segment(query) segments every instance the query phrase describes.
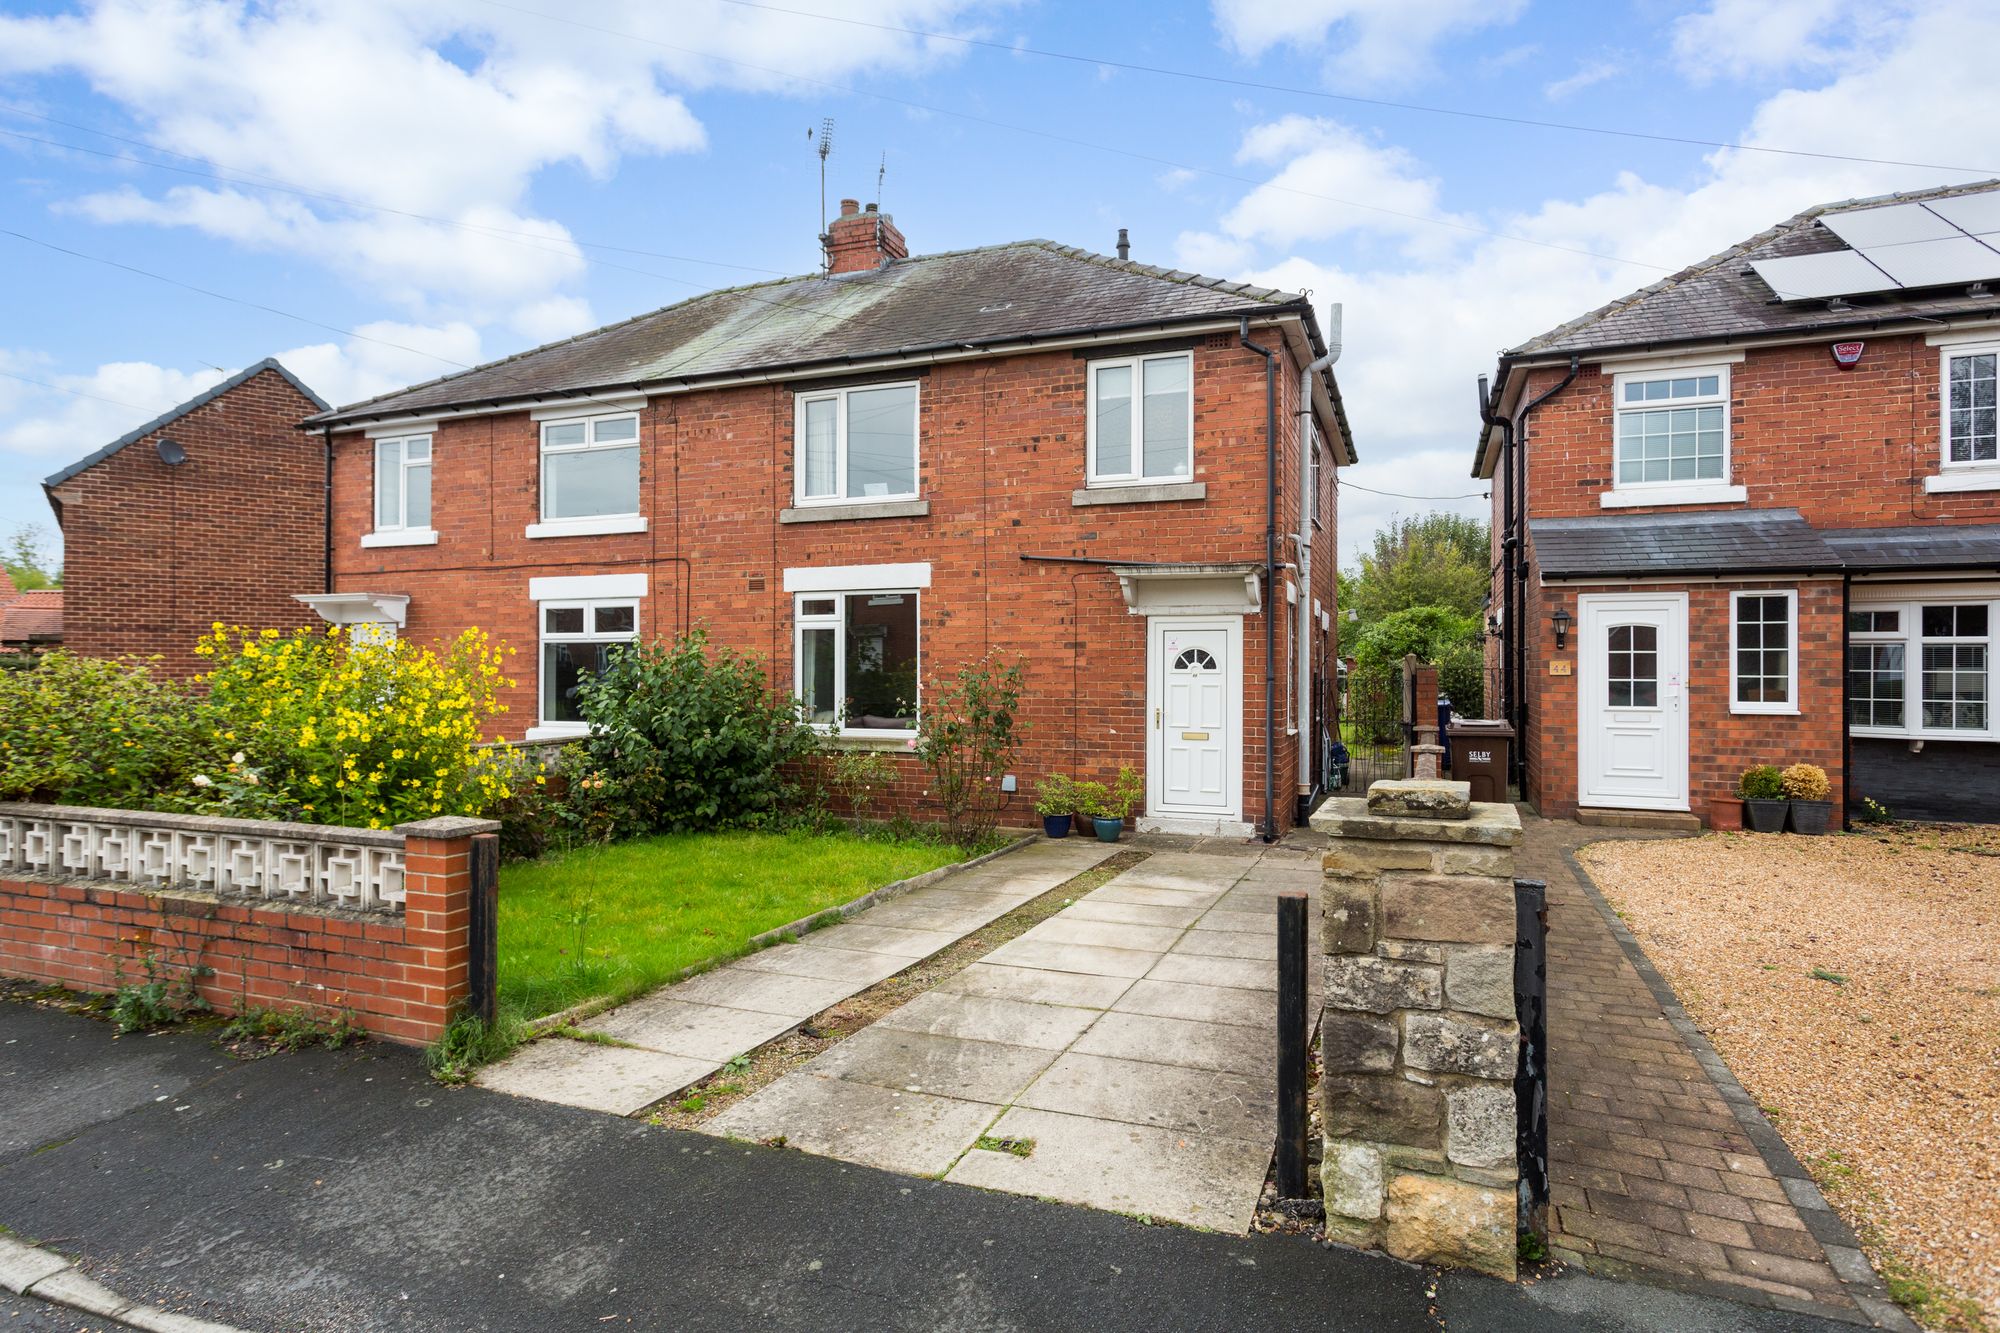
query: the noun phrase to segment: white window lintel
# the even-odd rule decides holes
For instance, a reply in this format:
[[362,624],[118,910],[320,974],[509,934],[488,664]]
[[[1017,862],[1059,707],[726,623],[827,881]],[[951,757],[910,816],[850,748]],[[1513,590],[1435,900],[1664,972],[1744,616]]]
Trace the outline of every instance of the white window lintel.
[[931,585],[931,564],[927,562],[910,563],[787,568],[784,572],[784,591],[790,593],[841,592],[861,592],[883,590],[927,590]]
[[573,576],[552,576],[532,578],[529,583],[529,599],[536,601],[594,600],[645,597],[648,591],[648,575],[644,573]]

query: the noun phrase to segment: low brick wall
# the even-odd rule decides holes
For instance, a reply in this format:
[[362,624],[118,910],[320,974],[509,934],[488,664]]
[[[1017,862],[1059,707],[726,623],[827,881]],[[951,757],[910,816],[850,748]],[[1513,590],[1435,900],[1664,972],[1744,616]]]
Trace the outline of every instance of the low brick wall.
[[1370,798],[1325,802],[1311,824],[1334,839],[1324,859],[1322,1061],[1323,1179],[1329,1236],[1408,1260],[1471,1267],[1509,1278],[1515,1277],[1518,1173],[1515,1079],[1520,1046],[1514,992],[1515,900],[1512,880],[1521,827],[1513,806],[1467,802],[1464,783],[1375,783]]
[[498,828],[490,821],[446,818],[375,830],[0,802],[0,975],[104,993],[157,975],[177,990],[191,979],[206,1003],[225,1013],[256,1007],[345,1013],[375,1035],[415,1045],[435,1040],[471,992],[472,839]]

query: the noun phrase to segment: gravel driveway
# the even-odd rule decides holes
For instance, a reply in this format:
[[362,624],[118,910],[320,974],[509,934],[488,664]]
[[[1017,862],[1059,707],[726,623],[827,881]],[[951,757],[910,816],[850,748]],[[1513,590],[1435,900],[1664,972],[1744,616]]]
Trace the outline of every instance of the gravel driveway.
[[[2000,1313],[2000,829],[1912,827],[1825,837],[1737,834],[1687,840],[1598,844],[1579,855],[1689,1011],[1857,1231],[1893,1287],[1942,1286]],[[1941,1291],[1913,1312],[1935,1327],[1984,1329],[1980,1312]]]

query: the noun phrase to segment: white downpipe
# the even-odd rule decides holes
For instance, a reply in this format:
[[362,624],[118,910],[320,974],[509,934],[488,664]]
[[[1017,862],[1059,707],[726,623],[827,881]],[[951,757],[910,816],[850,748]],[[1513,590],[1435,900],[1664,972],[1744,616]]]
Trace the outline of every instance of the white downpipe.
[[1298,723],[1298,774],[1302,784],[1310,772],[1314,739],[1314,719],[1311,713],[1311,638],[1317,619],[1313,612],[1311,569],[1312,522],[1307,518],[1305,500],[1311,485],[1311,449],[1316,447],[1313,434],[1312,378],[1334,364],[1341,356],[1343,311],[1341,303],[1332,303],[1328,311],[1328,352],[1301,370],[1297,437],[1301,443],[1299,530],[1296,535],[1297,559],[1301,584],[1299,599],[1294,607],[1295,637],[1295,717]]

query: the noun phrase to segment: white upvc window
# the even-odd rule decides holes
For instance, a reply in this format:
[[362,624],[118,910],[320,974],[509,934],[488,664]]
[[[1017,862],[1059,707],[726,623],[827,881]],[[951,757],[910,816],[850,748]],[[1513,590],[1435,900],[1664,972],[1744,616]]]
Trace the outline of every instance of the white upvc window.
[[593,525],[603,520],[632,519],[640,516],[640,446],[639,415],[626,412],[613,415],[541,421],[541,518],[544,525],[566,524]]
[[1798,714],[1797,594],[1793,590],[1732,592],[1731,598],[1731,712],[1741,714]]
[[2000,343],[1945,348],[1942,353],[1944,392],[1941,396],[1941,466],[1945,471],[1979,469],[2000,470]]
[[795,500],[799,506],[915,499],[918,494],[919,387],[915,381],[806,392],[797,395],[795,429]]
[[564,601],[546,600],[539,603],[541,651],[537,736],[587,731],[578,696],[583,682],[600,671],[619,646],[636,641],[639,628],[639,604],[633,598]]
[[1088,370],[1087,413],[1087,484],[1091,486],[1139,485],[1190,481],[1193,475],[1192,354],[1182,352],[1090,362]]
[[853,592],[823,591],[800,592],[795,598],[795,690],[810,723],[842,737],[908,738],[916,735],[920,686],[920,592],[913,588]]
[[432,526],[432,436],[428,433],[373,438],[375,489],[373,536],[386,539],[375,544],[418,544],[436,539]]
[[1302,501],[1313,528],[1322,528],[1324,524],[1324,500],[1322,494],[1324,475],[1321,440],[1317,428],[1313,426],[1308,433],[1308,483]]
[[1730,474],[1729,445],[1730,367],[1717,364],[1614,374],[1614,487],[1619,491],[1650,487],[1683,489],[1704,486],[1727,486]]
[[1933,598],[1893,603],[1856,603],[1849,611],[1847,676],[1848,722],[1853,735],[1987,740],[2000,738],[1991,701],[1996,628],[2000,628],[2000,600]]

